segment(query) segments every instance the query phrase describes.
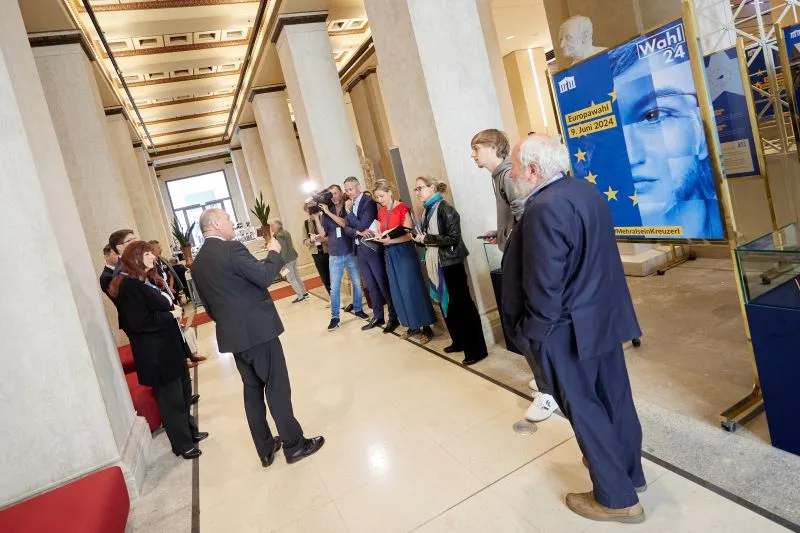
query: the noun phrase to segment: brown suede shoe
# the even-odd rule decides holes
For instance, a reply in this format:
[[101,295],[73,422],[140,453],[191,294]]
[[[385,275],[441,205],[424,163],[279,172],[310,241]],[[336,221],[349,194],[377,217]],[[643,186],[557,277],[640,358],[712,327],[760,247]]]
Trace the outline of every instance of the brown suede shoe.
[[[647,491],[647,486],[645,483],[645,485],[638,487],[634,487],[636,492],[638,493],[642,493]],[[585,468],[589,470],[589,465],[588,461],[585,456],[582,456],[582,462]]]
[[579,515],[590,520],[616,522],[630,524],[636,524],[644,522],[645,518],[645,514],[641,504],[637,503],[636,505],[622,509],[614,509],[606,507],[597,502],[594,497],[592,492],[585,493],[571,493],[566,495],[566,505],[570,510]]

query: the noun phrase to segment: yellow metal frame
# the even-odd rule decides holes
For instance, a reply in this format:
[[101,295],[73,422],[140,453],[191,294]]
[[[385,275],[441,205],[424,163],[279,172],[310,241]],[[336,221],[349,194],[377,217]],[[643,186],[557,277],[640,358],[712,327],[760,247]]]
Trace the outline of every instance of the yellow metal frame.
[[[699,43],[700,35],[697,29],[695,12],[693,4],[685,0],[682,5],[682,12],[693,69],[704,128],[707,136],[711,138],[709,145],[709,154],[714,170],[722,177],[718,181],[721,202],[728,230],[730,254],[735,268],[736,284],[746,337],[749,343],[750,335],[749,325],[744,305],[744,297],[741,272],[737,266],[736,249],[736,240],[737,230],[728,180],[724,179],[719,141],[715,131],[716,126],[711,105],[709,92],[701,62],[702,55]],[[720,414],[720,422],[723,428],[731,431],[736,429],[737,425],[746,422],[763,411],[763,398],[754,357],[753,355],[752,364],[754,375],[754,387],[749,395]]]

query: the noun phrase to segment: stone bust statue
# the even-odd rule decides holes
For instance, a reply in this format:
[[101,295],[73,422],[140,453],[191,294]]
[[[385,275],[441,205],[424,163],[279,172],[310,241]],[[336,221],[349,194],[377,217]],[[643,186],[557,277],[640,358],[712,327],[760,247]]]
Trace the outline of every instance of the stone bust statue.
[[559,41],[562,55],[573,60],[573,64],[605,50],[605,48],[599,47],[593,45],[593,25],[589,18],[582,16],[573,16],[567,20],[561,25],[559,34]]

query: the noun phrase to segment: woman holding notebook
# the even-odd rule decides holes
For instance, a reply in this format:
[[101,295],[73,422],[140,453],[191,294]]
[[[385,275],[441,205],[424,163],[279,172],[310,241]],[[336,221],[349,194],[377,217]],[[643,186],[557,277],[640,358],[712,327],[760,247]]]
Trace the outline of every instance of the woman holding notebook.
[[424,279],[420,267],[419,258],[409,232],[412,228],[411,208],[395,199],[389,183],[385,180],[378,180],[374,194],[375,199],[381,207],[378,212],[378,218],[380,234],[374,239],[385,246],[385,253],[391,296],[401,324],[408,328],[404,338],[418,334],[423,344],[429,342],[433,335],[431,326],[435,321],[435,317]]
[[415,193],[424,206],[424,217],[421,230],[414,236],[413,240],[426,248],[425,262],[429,281],[431,297],[439,303],[453,343],[444,349],[447,353],[465,352],[464,365],[471,365],[485,358],[488,354],[480,316],[469,290],[464,262],[469,253],[461,237],[460,217],[456,209],[444,199],[443,194],[447,188],[446,184],[430,177],[419,177],[416,181]]

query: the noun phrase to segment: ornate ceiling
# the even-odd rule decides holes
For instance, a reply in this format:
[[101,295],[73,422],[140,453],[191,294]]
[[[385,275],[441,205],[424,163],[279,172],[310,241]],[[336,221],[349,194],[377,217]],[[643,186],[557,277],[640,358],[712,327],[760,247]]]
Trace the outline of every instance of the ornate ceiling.
[[[266,37],[273,28],[278,16],[291,8],[292,0],[62,0],[92,46],[104,76],[119,101],[125,107],[138,135],[154,156],[216,147],[228,143],[238,122],[249,118],[248,92],[251,87],[263,85],[262,81],[281,82],[280,64],[263,58],[274,53],[274,47]],[[369,25],[359,1],[333,0],[317,7],[332,9],[327,22],[335,60],[340,68],[344,67],[369,36]]]

